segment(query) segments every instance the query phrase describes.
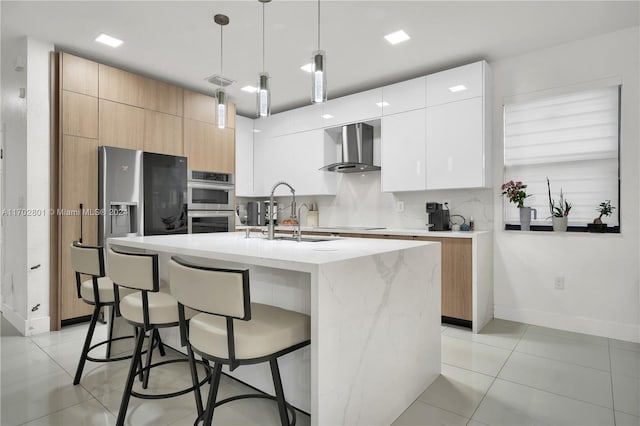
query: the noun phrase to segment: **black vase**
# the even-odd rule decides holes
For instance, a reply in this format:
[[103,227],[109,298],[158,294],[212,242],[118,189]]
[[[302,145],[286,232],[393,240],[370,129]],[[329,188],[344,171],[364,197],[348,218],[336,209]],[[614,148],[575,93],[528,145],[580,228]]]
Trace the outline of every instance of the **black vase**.
[[593,233],[606,233],[607,231],[607,224],[605,223],[598,224],[594,223],[589,223],[587,224],[588,228],[588,232]]

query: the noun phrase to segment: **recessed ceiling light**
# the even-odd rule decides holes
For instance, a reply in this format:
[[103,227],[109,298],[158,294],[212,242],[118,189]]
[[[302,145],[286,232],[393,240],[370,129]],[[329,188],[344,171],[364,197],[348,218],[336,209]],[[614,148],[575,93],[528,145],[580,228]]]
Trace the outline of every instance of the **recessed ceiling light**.
[[257,88],[253,86],[248,85],[243,87],[242,86],[241,90],[250,93],[254,93],[258,91],[258,89]]
[[329,119],[334,118],[334,116],[330,114],[323,114],[321,117],[324,119]]
[[410,39],[410,36],[403,31],[404,30],[400,30],[386,35],[384,37],[389,43],[394,45],[405,41]]
[[300,67],[300,69],[306,72],[311,73],[313,70],[313,65],[311,62]]
[[391,105],[388,102],[384,101],[382,102],[378,102],[375,104],[379,107],[385,107]]
[[449,88],[450,91],[455,93],[456,92],[463,91],[467,89],[466,86],[462,85],[457,85]]
[[262,131],[263,130],[257,129],[253,129],[254,134],[255,133],[258,133]]
[[95,41],[109,46],[114,48],[119,46],[124,42],[121,40],[116,38],[103,33],[96,37]]

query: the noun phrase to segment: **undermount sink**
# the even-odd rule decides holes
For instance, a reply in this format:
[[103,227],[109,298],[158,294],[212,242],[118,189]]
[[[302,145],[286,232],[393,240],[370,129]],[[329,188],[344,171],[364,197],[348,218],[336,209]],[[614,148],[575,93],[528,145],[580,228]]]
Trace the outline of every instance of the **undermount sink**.
[[[302,242],[320,242],[333,241],[339,239],[337,238],[319,238],[307,237],[303,237],[299,240]],[[273,239],[278,240],[298,241],[298,237],[292,236],[277,236]]]

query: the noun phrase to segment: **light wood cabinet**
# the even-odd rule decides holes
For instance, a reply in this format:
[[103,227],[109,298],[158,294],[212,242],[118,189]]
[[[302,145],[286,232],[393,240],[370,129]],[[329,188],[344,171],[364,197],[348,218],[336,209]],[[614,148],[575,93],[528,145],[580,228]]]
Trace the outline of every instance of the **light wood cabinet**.
[[134,106],[141,107],[144,105],[144,78],[135,74],[101,64],[99,64],[99,98]]
[[61,300],[61,320],[69,319],[90,314],[93,309],[77,297],[75,274],[71,267],[70,252],[69,247],[72,242],[81,239],[86,244],[96,245],[97,241],[98,218],[96,214],[85,214],[89,210],[95,211],[98,207],[98,144],[97,140],[70,136],[63,136],[61,146],[61,207],[64,211],[59,216],[61,220],[60,236],[61,276],[60,294]]
[[99,118],[100,122],[99,141],[100,145],[111,146],[130,149],[142,150],[144,147],[144,110],[139,108],[123,104],[100,99],[99,106]]
[[68,135],[90,138],[94,139],[98,137],[98,98],[64,90],[62,92],[62,133]]
[[215,124],[216,110],[216,99],[212,97],[188,90],[184,90],[184,118],[194,120]]
[[218,129],[215,125],[196,120],[184,119],[184,154],[188,159],[188,167],[195,170],[212,171],[217,172],[234,173],[235,169],[235,131],[232,129]]
[[417,237],[414,239],[426,241],[436,241],[441,243],[442,263],[442,275],[441,279],[442,285],[441,298],[442,302],[441,309],[441,315],[445,317],[469,321],[473,321],[472,304],[472,240],[465,238],[449,238]]
[[183,116],[183,89],[160,81],[148,78],[143,78],[142,81],[143,86],[142,91],[142,107],[148,110],[156,111],[179,116]]
[[65,53],[62,53],[62,89],[87,95],[94,97],[98,97],[98,64],[92,61]]
[[170,155],[182,156],[184,152],[182,140],[182,118],[177,116],[148,110],[144,110],[144,143],[143,147],[144,151],[160,153]]

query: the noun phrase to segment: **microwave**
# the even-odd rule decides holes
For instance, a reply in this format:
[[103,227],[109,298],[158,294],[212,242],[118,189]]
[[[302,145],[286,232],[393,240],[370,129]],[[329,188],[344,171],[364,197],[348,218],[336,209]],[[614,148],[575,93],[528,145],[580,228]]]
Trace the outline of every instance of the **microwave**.
[[226,173],[202,172],[204,171],[189,170],[188,175],[187,192],[188,210],[235,210],[235,186],[232,174]]

